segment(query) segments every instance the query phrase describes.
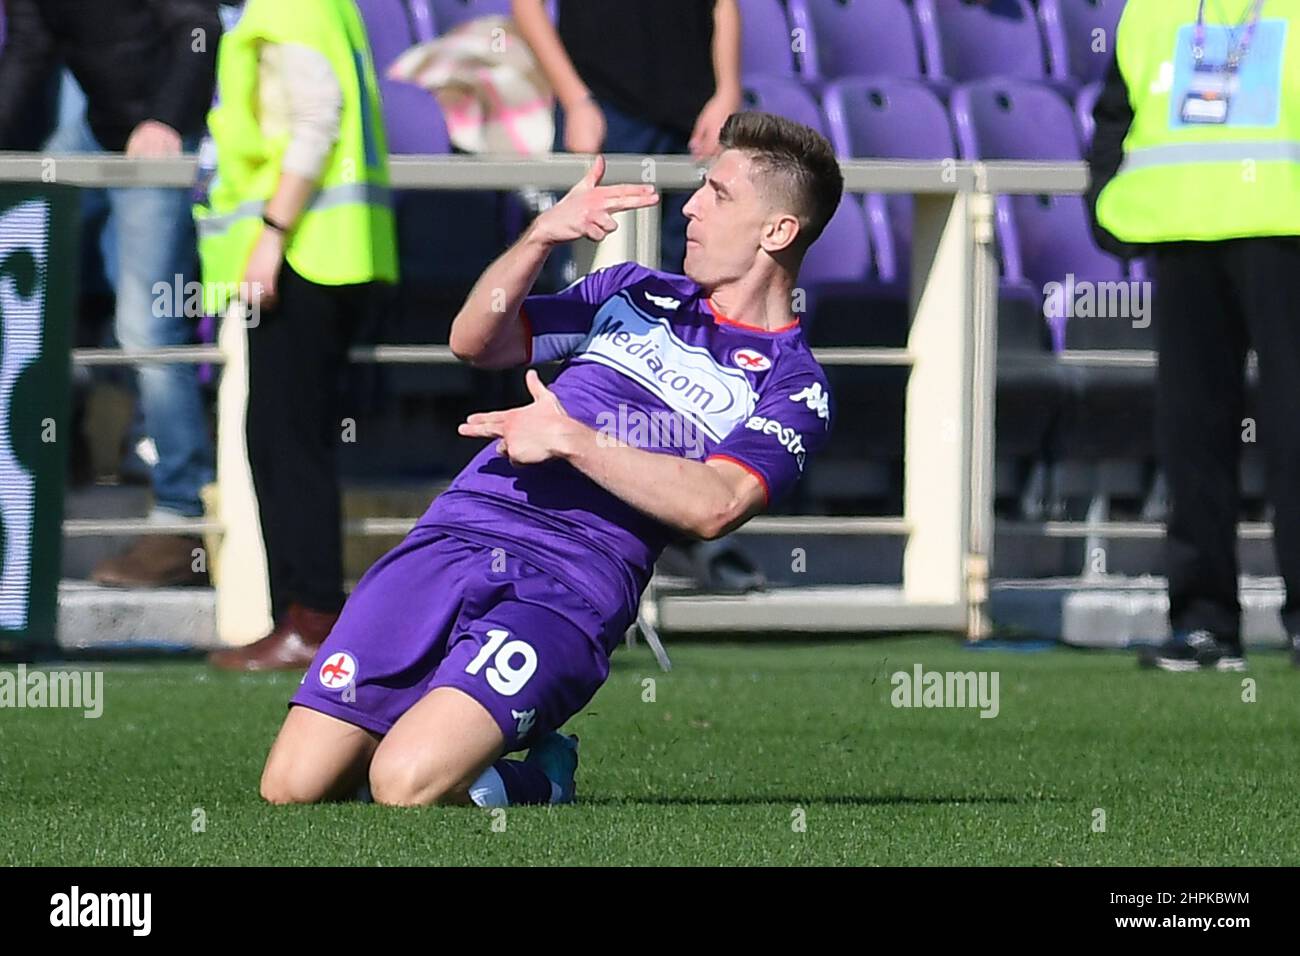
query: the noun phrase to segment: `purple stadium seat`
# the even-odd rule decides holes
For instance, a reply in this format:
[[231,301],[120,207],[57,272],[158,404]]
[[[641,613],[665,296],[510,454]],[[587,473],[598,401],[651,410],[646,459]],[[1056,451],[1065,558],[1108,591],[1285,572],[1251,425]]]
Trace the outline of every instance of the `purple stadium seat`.
[[[841,157],[928,160],[952,159],[956,154],[948,113],[934,92],[918,81],[880,77],[842,80],[826,86],[823,101],[832,143]],[[867,194],[865,204],[879,279],[885,283],[906,283],[910,250],[913,201],[909,194]]]
[[407,11],[401,0],[356,0],[356,4],[366,27],[376,73],[381,76],[397,57],[416,42],[407,15]]
[[796,76],[791,29],[784,10],[778,0],[738,0],[741,18],[741,71],[743,76],[759,75]]
[[742,93],[742,108],[776,114],[814,128],[825,135],[827,131],[824,117],[813,96],[797,80],[773,76],[749,75],[744,78]]
[[463,22],[479,17],[493,15],[511,16],[511,7],[510,0],[428,0],[432,7],[434,21],[441,32],[446,32]]
[[1082,82],[1090,82],[1102,79],[1114,51],[1115,32],[1124,4],[1124,0],[1039,0],[1039,14],[1050,48],[1062,50],[1068,73]]
[[930,75],[961,81],[997,76],[1010,76],[1029,79],[1066,78],[1065,70],[1055,64],[1063,57],[1053,57],[1053,68],[1050,74],[1045,62],[1043,39],[1030,0],[988,0],[984,3],[973,3],[968,0],[913,0]]
[[[1034,83],[992,80],[958,86],[952,94],[952,110],[960,149],[964,158],[1077,161],[1081,153],[1075,118],[1069,104],[1054,90]],[[1082,197],[1076,195],[998,196],[998,226],[1006,277],[1011,280],[1028,279],[1040,287],[1049,282],[1063,282],[1067,274],[1099,282],[1124,278],[1122,263],[1096,247]],[[1054,340],[1059,347],[1064,338],[1064,324],[1053,323]]]
[[405,0],[409,20],[412,26],[416,42],[421,43],[427,42],[437,37],[439,33],[429,0]]
[[[499,252],[502,240],[498,195],[489,191],[395,190],[394,199],[403,294],[449,294],[452,299],[463,296],[485,264]],[[446,154],[452,151],[443,115],[435,97],[417,85],[381,79],[380,84],[390,154]]]
[[1075,112],[1080,134],[1080,140],[1085,152],[1092,138],[1095,128],[1095,122],[1093,116],[1093,111],[1103,85],[1100,80],[1086,85],[1080,89],[1075,101]]
[[863,211],[856,196],[846,194],[822,234],[807,252],[799,274],[800,286],[834,282],[863,282],[869,277],[871,264],[869,241]]
[[[870,246],[859,196],[845,194],[822,236],[809,249],[799,275],[798,286],[806,295],[805,335],[813,346],[903,346],[906,340],[906,310],[881,305],[870,275]],[[869,368],[838,366],[825,370],[841,420],[868,423],[865,427],[849,430],[828,451],[826,459],[852,462],[853,479],[846,488],[844,475],[828,464],[812,481],[810,489],[815,496],[895,498],[902,492],[897,480],[903,452],[902,422],[908,369],[895,367]]]
[[420,86],[380,78],[380,89],[389,149],[391,154],[443,154],[451,151],[449,138],[442,112],[434,96]]
[[790,21],[794,28],[803,30],[804,50],[800,58],[801,75],[811,80],[830,80],[850,76],[885,75],[904,77],[920,77],[922,73],[921,55],[912,14],[903,0],[789,0]]
[[841,155],[865,158],[934,159],[951,158],[955,155],[951,127],[942,103],[930,88],[918,81],[885,77],[842,79],[825,87],[823,101],[831,139]]
[[972,158],[1076,161],[1080,156],[1079,141],[1070,107],[1058,92],[1042,84],[1007,78],[968,83],[954,89],[951,102],[958,144],[964,157]]

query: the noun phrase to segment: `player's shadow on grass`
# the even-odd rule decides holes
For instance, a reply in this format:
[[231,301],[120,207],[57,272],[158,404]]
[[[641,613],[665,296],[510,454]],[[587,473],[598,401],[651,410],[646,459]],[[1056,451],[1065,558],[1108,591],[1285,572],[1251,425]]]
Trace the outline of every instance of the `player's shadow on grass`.
[[848,795],[817,797],[785,795],[761,795],[707,797],[703,796],[665,796],[619,797],[583,796],[580,801],[582,805],[619,805],[706,806],[789,805],[807,806],[814,805],[884,806],[910,805],[919,806],[961,804],[1023,804],[1053,802],[1061,799],[1053,796],[1002,795],[919,796],[902,794],[870,795]]

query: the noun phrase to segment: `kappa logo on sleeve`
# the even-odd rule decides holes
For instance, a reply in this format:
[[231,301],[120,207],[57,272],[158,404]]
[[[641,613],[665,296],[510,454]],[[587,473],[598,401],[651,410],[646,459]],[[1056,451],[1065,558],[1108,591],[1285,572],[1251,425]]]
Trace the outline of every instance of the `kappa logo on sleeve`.
[[663,309],[671,311],[678,309],[681,303],[679,299],[667,296],[659,296],[646,291],[644,294],[647,301]]
[[819,418],[826,420],[829,426],[829,395],[822,388],[821,383],[815,382],[789,397],[791,401],[804,402],[810,410],[815,411]]

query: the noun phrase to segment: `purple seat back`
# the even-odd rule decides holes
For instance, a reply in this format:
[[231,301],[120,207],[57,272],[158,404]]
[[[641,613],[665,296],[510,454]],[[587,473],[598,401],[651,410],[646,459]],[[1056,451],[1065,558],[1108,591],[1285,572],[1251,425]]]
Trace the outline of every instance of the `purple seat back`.
[[[827,85],[822,99],[832,143],[841,157],[925,160],[941,160],[955,157],[954,140],[948,114],[939,98],[928,86],[914,80],[883,78],[846,79]],[[883,282],[902,281],[909,273],[913,207],[911,195],[872,193],[865,197],[865,206],[878,275]]]
[[1027,0],[989,0],[983,3],[973,3],[968,0],[914,0],[914,8],[927,52],[930,73],[960,82],[995,76],[1011,76],[1041,80],[1049,75],[1045,61],[1043,40],[1033,8]]
[[964,158],[1077,161],[1080,157],[1079,139],[1070,107],[1058,92],[1041,84],[1008,78],[967,83],[954,88],[950,99],[958,145]]
[[1101,80],[1084,86],[1080,90],[1076,98],[1075,109],[1082,147],[1085,152],[1091,142],[1095,129],[1095,121],[1093,115],[1094,108],[1103,86]]
[[782,116],[811,127],[826,136],[827,131],[824,117],[813,96],[796,80],[773,76],[749,75],[743,80],[742,109],[766,112]]
[[416,42],[421,43],[427,42],[437,37],[439,33],[430,4],[430,0],[405,0],[406,5]]
[[1074,274],[1077,278],[1098,281],[1123,279],[1126,273],[1120,260],[1104,252],[1093,243],[1088,214],[1081,195],[1032,195],[1011,197],[1012,214],[1020,247],[1023,275],[1040,286],[1051,281],[1064,282],[1067,274]]
[[[1008,80],[966,84],[953,90],[951,105],[960,149],[964,158],[1077,161],[1081,156],[1075,117],[1068,103],[1053,89],[1022,81]],[[1096,247],[1082,197],[1077,195],[998,196],[997,224],[1006,278],[1012,282],[1027,279],[1041,289],[1049,282],[1065,283],[1067,275],[1094,281],[1111,281],[1125,278],[1122,263]],[[1052,321],[1054,341],[1058,348],[1064,339],[1064,319]]]
[[433,18],[440,32],[444,33],[464,22],[478,17],[494,15],[503,15],[508,17],[512,15],[510,0],[429,0],[433,13]]
[[913,17],[904,0],[789,0],[790,22],[794,28],[803,30],[804,51],[800,56],[801,74],[809,79],[830,80],[850,76],[882,75],[917,77],[922,75],[921,55]]
[[759,75],[796,76],[791,30],[784,10],[778,0],[738,0],[741,19],[741,76]]
[[1068,73],[1082,82],[1090,82],[1102,79],[1114,52],[1115,31],[1126,0],[1039,0],[1039,14],[1049,46],[1062,51]]
[[845,194],[830,221],[819,238],[810,247],[803,261],[798,280],[801,286],[813,286],[820,283],[865,281],[870,277],[871,256],[867,229],[862,208],[856,195]]
[[929,159],[953,158],[954,143],[947,113],[938,97],[927,85],[913,80],[879,77],[847,79],[828,84],[824,91],[823,103],[831,140],[841,155],[862,158]]
[[380,79],[380,89],[390,154],[443,154],[452,151],[443,115],[436,99],[425,89],[412,84]]
[[355,0],[365,26],[370,45],[375,71],[381,77],[394,60],[416,42],[402,0]]

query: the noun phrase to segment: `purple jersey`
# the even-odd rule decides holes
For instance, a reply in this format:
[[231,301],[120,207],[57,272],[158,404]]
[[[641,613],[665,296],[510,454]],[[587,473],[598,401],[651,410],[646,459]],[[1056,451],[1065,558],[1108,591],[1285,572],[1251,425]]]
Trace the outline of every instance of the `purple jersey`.
[[[569,414],[612,441],[699,460],[718,457],[738,464],[761,481],[770,505],[785,495],[802,475],[808,456],[821,450],[829,435],[831,411],[826,377],[808,348],[797,321],[770,332],[718,316],[703,289],[688,278],[625,263],[591,273],[557,294],[527,296],[520,314],[530,335],[530,363],[566,360],[550,388]],[[567,581],[604,613],[632,615],[662,549],[676,534],[675,530],[625,503],[561,460],[517,467],[496,451],[491,440],[420,519],[419,525],[443,528],[464,538],[506,548]]]

